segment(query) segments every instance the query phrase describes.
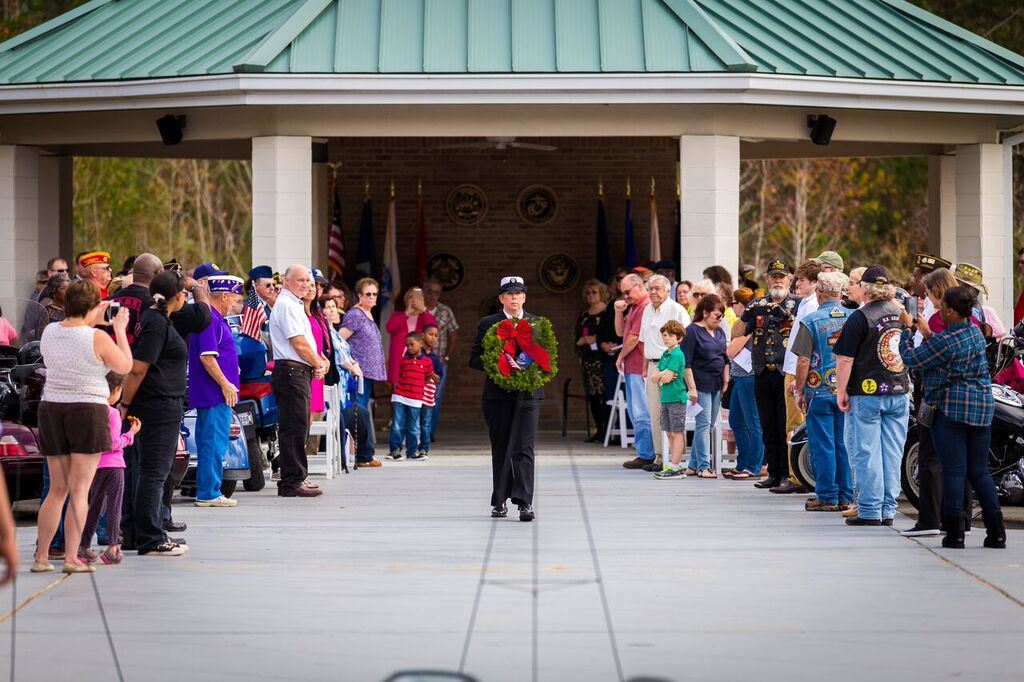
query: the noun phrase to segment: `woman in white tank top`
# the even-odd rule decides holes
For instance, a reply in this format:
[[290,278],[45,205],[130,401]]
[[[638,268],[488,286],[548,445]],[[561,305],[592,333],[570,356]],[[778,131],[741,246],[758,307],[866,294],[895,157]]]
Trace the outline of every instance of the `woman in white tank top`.
[[40,349],[48,372],[38,416],[39,449],[46,457],[50,480],[49,492],[39,511],[37,544],[32,572],[54,571],[48,560],[48,549],[57,527],[65,500],[71,495],[65,519],[65,573],[92,572],[95,568],[77,559],[81,536],[88,509],[88,495],[101,453],[110,449],[110,430],[107,408],[109,392],[106,376],[109,371],[125,375],[132,369],[132,355],[126,337],[128,310],[123,307],[111,323],[116,341],[94,327],[103,323],[110,302],[101,301],[99,287],[91,280],[75,281],[65,292],[66,320],[48,325],[41,336]]

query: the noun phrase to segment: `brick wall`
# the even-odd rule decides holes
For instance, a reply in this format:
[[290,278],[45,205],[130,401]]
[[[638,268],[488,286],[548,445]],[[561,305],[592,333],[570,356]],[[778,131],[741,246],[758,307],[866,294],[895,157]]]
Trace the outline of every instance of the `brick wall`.
[[[634,223],[638,257],[644,261],[649,251],[649,185],[653,174],[659,195],[658,212],[663,258],[671,257],[674,240],[674,200],[678,141],[672,138],[557,138],[528,140],[559,147],[555,152],[520,150],[438,150],[438,145],[469,140],[351,138],[330,141],[329,160],[338,164],[337,175],[342,198],[346,253],[351,266],[355,262],[364,183],[369,180],[373,202],[378,260],[383,249],[389,183],[394,179],[402,285],[409,287],[415,275],[416,181],[422,179],[428,237],[428,254],[451,251],[462,259],[467,274],[461,288],[441,297],[453,309],[462,329],[449,377],[442,422],[479,420],[482,375],[468,368],[468,352],[482,309],[494,299],[501,275],[522,274],[529,288],[526,310],[552,320],[560,346],[560,375],[548,388],[541,420],[556,423],[561,417],[564,379],[572,377],[571,393],[581,393],[579,366],[573,355],[573,325],[582,307],[580,284],[593,275],[595,266],[596,187],[603,177],[613,267],[619,264],[623,249],[625,186],[627,175],[632,177]],[[467,182],[483,188],[490,206],[484,222],[472,227],[456,225],[448,218],[445,203],[451,188]],[[518,217],[514,202],[522,188],[535,183],[550,186],[558,197],[558,212],[554,221],[542,227],[527,226]],[[582,271],[579,285],[569,293],[555,294],[543,289],[538,280],[538,266],[547,255],[558,252],[573,254]],[[570,401],[570,417],[583,421],[583,402]]]

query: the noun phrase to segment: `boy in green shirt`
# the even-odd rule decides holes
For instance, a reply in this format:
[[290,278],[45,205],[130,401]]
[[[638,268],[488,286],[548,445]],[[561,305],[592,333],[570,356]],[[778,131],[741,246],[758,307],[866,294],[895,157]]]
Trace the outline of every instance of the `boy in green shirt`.
[[670,461],[666,460],[664,467],[660,472],[654,474],[654,478],[660,480],[673,480],[686,478],[685,468],[681,465],[686,443],[686,415],[688,391],[696,392],[696,386],[687,386],[685,369],[686,363],[680,344],[686,333],[682,324],[675,320],[669,320],[660,330],[666,349],[659,361],[657,371],[650,373],[648,379],[660,385],[661,414],[661,429],[668,434],[670,456]]

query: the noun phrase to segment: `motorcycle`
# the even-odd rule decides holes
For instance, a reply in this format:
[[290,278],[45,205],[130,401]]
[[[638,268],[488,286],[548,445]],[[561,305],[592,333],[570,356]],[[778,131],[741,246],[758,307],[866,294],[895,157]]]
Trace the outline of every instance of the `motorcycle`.
[[235,315],[227,318],[235,339],[238,355],[240,375],[239,405],[249,405],[241,418],[243,425],[252,428],[258,445],[256,452],[250,451],[250,460],[255,456],[259,459],[251,468],[253,476],[243,484],[246,490],[260,490],[264,485],[264,473],[269,463],[276,458],[278,450],[278,411],[267,371],[268,361],[268,349],[265,343],[253,339],[241,333],[241,316]]
[[[248,437],[238,411],[232,414],[227,453],[224,458],[221,494],[229,498],[233,495],[239,481],[246,482],[250,477],[250,443],[252,439]],[[197,445],[195,437],[197,413],[195,409],[187,409],[181,427],[181,431],[186,443],[186,448],[190,454],[189,465],[181,484],[181,494],[186,497],[196,497],[196,479],[198,459],[197,454]],[[259,447],[253,443],[254,448]]]
[[[991,388],[995,406],[992,428],[992,439],[988,460],[988,469],[994,480],[1001,503],[1007,505],[1024,505],[1024,395],[1008,386],[993,382]],[[916,509],[920,501],[918,427],[915,410],[912,405],[901,467],[901,480],[902,490],[907,499]],[[790,465],[795,475],[805,487],[814,489],[814,473],[807,446],[806,426],[802,424],[793,434],[789,442]],[[1008,366],[1009,362],[1021,354],[1020,339],[1024,336],[1017,329],[998,342],[990,354],[993,374],[997,376]]]

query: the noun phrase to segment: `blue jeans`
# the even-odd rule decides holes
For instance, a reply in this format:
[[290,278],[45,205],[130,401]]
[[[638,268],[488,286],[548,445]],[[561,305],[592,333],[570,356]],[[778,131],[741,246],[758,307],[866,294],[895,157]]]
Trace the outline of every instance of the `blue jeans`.
[[440,377],[440,382],[437,386],[435,396],[435,405],[431,408],[426,409],[431,413],[429,421],[429,438],[423,438],[428,443],[433,438],[439,421],[443,395],[447,380],[448,370],[448,366],[444,365],[443,371]]
[[433,431],[436,404],[430,407],[425,406],[420,409],[419,428],[419,451],[429,453],[430,449],[430,435]]
[[[370,401],[373,397],[373,381],[364,378],[362,391],[357,391],[356,396],[356,400],[359,407],[368,410]],[[367,434],[367,445],[372,449],[376,444],[375,435],[375,431],[371,428]]]
[[754,376],[733,377],[729,414],[729,424],[735,439],[737,451],[737,459],[736,470],[747,471],[759,476],[764,458],[764,447],[759,416],[754,395]]
[[221,496],[224,461],[229,441],[232,408],[225,404],[197,409],[196,430],[197,463],[196,482],[196,501],[214,500]]
[[389,439],[389,449],[391,453],[400,452],[404,441],[406,448],[406,458],[411,458],[416,454],[420,433],[420,413],[422,408],[409,406],[398,402],[392,402],[392,426]]
[[648,409],[646,388],[643,376],[639,374],[625,374],[625,388],[628,413],[633,424],[634,434],[634,444],[638,458],[651,461],[655,460],[655,454],[651,428],[651,419]]
[[964,480],[969,480],[975,491],[983,510],[987,512],[994,512],[1000,509],[998,494],[988,468],[988,457],[991,440],[991,426],[973,426],[952,420],[936,410],[931,431],[934,443],[939,445],[936,450],[942,465],[942,481],[943,485],[942,508],[943,516],[951,516],[964,512]]
[[851,412],[845,422],[845,441],[858,492],[858,516],[864,519],[891,519],[895,516],[901,481],[901,466],[909,417],[909,396],[851,396]]
[[695,417],[695,432],[688,462],[688,467],[699,472],[710,468],[711,427],[718,421],[721,404],[721,390],[713,393],[698,391],[698,403],[703,410]]
[[854,501],[849,461],[844,440],[844,423],[845,415],[840,411],[835,396],[820,395],[812,398],[808,404],[806,420],[807,444],[815,478],[815,492],[819,501],[826,504],[848,503]]

